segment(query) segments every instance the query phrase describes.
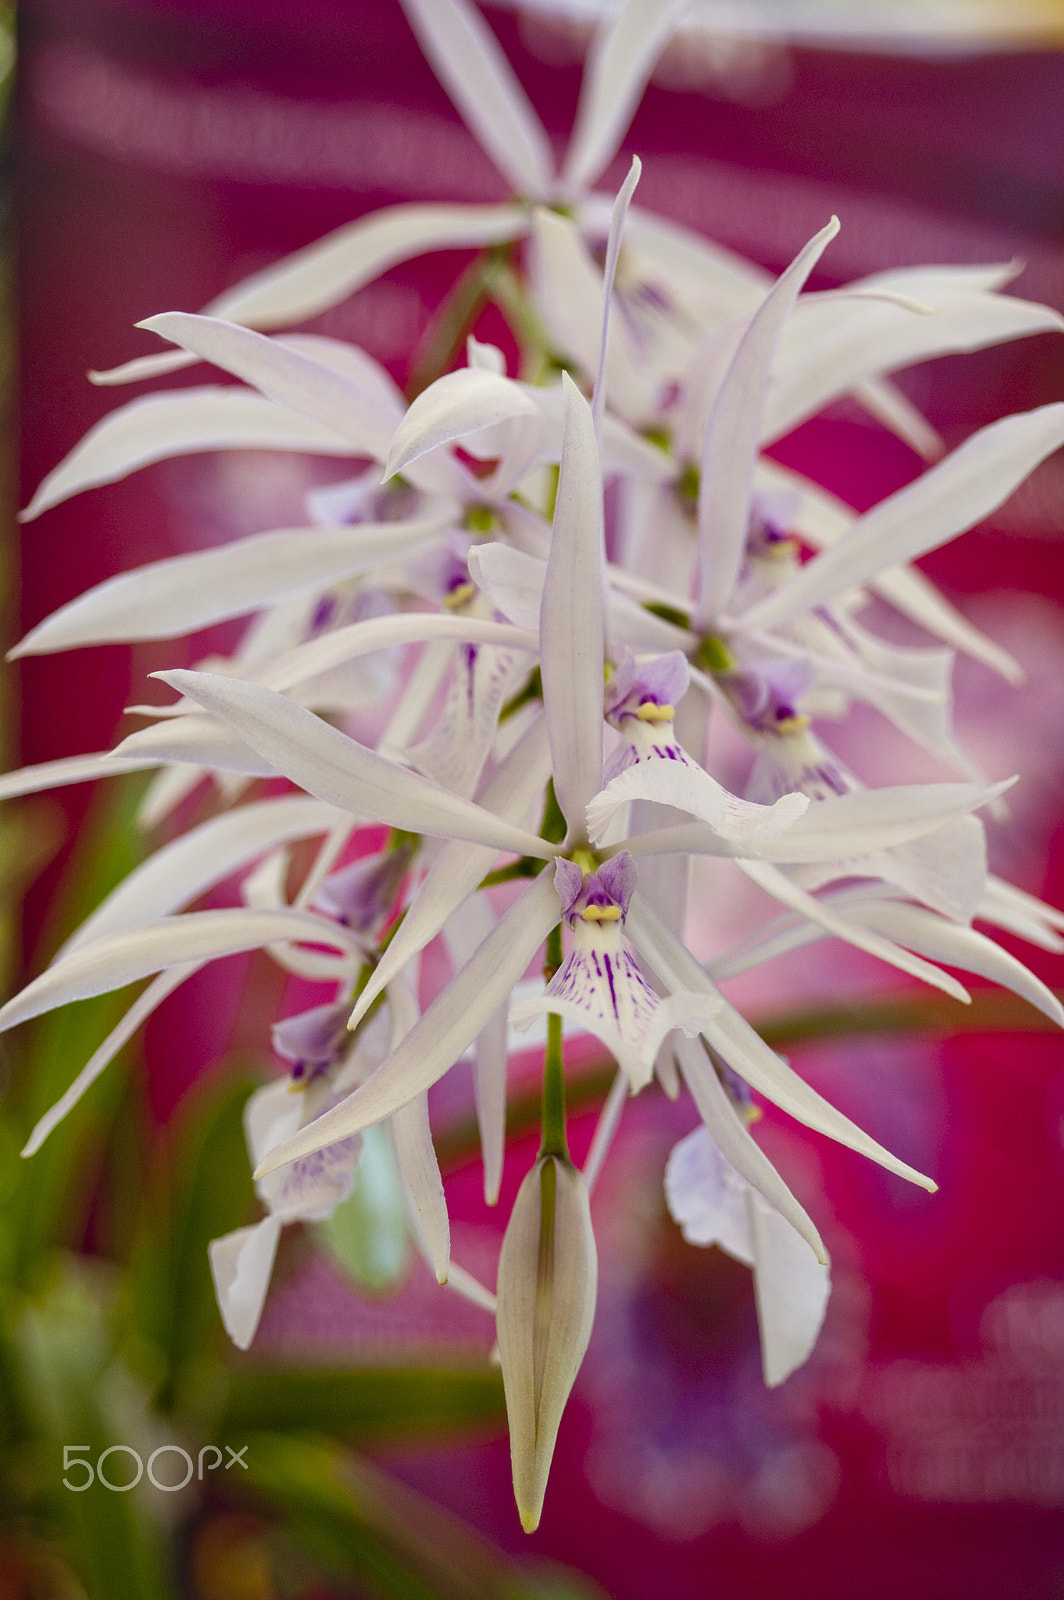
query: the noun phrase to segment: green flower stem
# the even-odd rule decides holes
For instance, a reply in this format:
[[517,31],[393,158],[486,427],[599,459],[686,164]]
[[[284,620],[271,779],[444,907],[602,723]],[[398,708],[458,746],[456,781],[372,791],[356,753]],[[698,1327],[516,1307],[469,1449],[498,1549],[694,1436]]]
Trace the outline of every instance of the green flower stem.
[[[554,1156],[569,1160],[566,1130],[566,1102],[561,1017],[551,1013],[547,1020],[547,1042],[545,1051],[541,1111],[542,1140],[539,1157]],[[548,983],[560,967],[563,959],[561,927],[559,923],[547,937],[544,976]]]

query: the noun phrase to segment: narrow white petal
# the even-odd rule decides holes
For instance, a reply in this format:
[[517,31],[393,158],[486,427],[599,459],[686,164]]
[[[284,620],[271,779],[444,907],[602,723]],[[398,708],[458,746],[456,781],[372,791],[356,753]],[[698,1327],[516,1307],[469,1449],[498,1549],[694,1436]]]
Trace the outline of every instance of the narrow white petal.
[[319,801],[297,796],[269,799],[222,813],[166,844],[130,873],[63,945],[56,960],[102,936],[166,916],[183,909],[207,889],[255,859],[260,854],[292,840],[326,832],[337,822],[337,810]]
[[0,776],[0,800],[41,792],[54,788],[118,775],[124,772],[140,771],[159,765],[155,759],[116,759],[110,751],[86,755],[68,757],[15,770]]
[[886,900],[849,907],[846,914],[871,930],[904,944],[932,960],[944,962],[987,978],[1020,995],[1058,1025],[1064,1026],[1064,1009],[1053,993],[1017,959],[992,941],[972,929],[947,920],[919,907]]
[[781,339],[779,374],[765,412],[763,444],[776,440],[850,390],[858,380],[873,378],[946,353],[968,351],[1041,332],[1064,330],[1062,318],[1048,307],[992,293],[941,297],[933,316],[917,315],[883,301],[817,297],[796,307],[794,318]]
[[[719,1013],[702,1030],[712,1049],[756,1091],[807,1126],[878,1162],[886,1168],[933,1192],[937,1185],[892,1155],[813,1090],[763,1040],[726,1000]],[[637,894],[632,900],[625,931],[664,983],[677,988],[704,989],[715,995],[720,994],[694,958]]]
[[987,805],[1013,785],[1015,778],[994,785],[940,784],[889,786],[819,801],[794,820],[785,833],[767,841],[754,853],[762,859],[783,862],[842,861],[923,837]]
[[1064,913],[991,874],[987,879],[976,914],[981,919],[1019,935],[1026,940],[1056,953],[1064,951],[1064,941],[1057,930],[1064,931]]
[[234,731],[292,781],[324,801],[368,821],[379,821],[412,831],[494,845],[496,849],[547,858],[553,851],[544,841],[491,815],[484,809],[383,758],[280,695],[263,687],[211,674],[177,671],[158,675],[232,727]]
[[1064,402],[1004,418],[978,431],[945,460],[859,518],[846,536],[804,565],[788,583],[743,613],[743,629],[775,628],[794,617],[872,579],[886,569],[914,559],[938,547],[995,510],[1040,461],[1064,444]]
[[223,292],[205,308],[205,314],[262,329],[275,328],[305,321],[342,301],[395,264],[436,250],[491,245],[517,238],[527,230],[527,214],[522,208],[510,205],[403,204],[379,210],[342,227]]
[[[488,1020],[475,1041],[473,1066],[475,1106],[483,1166],[485,1202],[493,1206],[498,1200],[505,1154],[508,1047],[507,1006],[505,1002]],[[480,942],[493,929],[496,919],[484,897],[473,896],[467,900],[445,926],[444,935],[450,957],[456,970],[471,958]],[[406,921],[420,909],[416,900],[408,910]],[[430,878],[440,864],[439,857],[430,872]]]
[[462,0],[401,0],[407,17],[430,64],[479,143],[517,192],[536,199],[548,195],[553,179],[553,156],[549,140],[501,48],[479,12]]
[[392,440],[384,472],[385,479],[395,476],[428,451],[477,431],[522,417],[539,421],[541,411],[520,384],[490,370],[468,367],[444,375],[428,387],[413,401],[399,425]]
[[278,1217],[268,1216],[258,1224],[240,1229],[211,1242],[208,1248],[209,1261],[220,1312],[227,1334],[238,1348],[246,1350],[253,1340],[266,1298],[282,1225]]
[[755,1258],[754,1280],[764,1380],[769,1388],[779,1385],[809,1358],[822,1327],[831,1288],[829,1266],[818,1262],[790,1224],[755,1193],[748,1190],[747,1199]]
[[[475,889],[494,861],[493,850],[456,843],[445,846],[433,863],[410,903],[407,913],[356,1004],[349,1023],[353,1027],[359,1022],[378,993],[439,933]],[[508,820],[520,819],[545,786],[550,768],[545,722],[539,717],[520,739],[482,795],[483,806]]]
[[438,1281],[442,1284],[448,1281],[450,1261],[450,1234],[448,1214],[441,1175],[433,1144],[426,1095],[422,1092],[397,1110],[390,1119],[398,1164],[418,1215],[429,1259]]
[[783,872],[765,862],[742,861],[737,864],[744,873],[774,898],[822,926],[834,935],[899,969],[919,978],[964,1003],[970,1002],[970,995],[956,980],[936,967],[910,954],[899,946],[871,932],[865,932],[848,920],[837,915],[828,905],[796,886]]
[[[554,349],[590,383],[597,370],[603,314],[603,274],[574,221],[551,210],[537,207],[532,216],[528,269],[534,304]],[[613,328],[608,347],[607,385],[612,407],[637,427],[654,414],[652,382],[620,323]]]
[[550,555],[547,563],[540,617],[541,667],[544,706],[550,738],[556,795],[574,839],[585,835],[585,806],[602,786],[604,622],[603,605],[604,535],[602,484],[591,408],[566,374],[566,424]]
[[277,777],[278,771],[269,761],[211,716],[193,713],[177,716],[140,730],[128,736],[114,749],[115,769],[125,770],[131,760],[144,764],[179,763],[218,772],[236,773],[254,777]]
[[520,1188],[500,1252],[497,1298],[497,1334],[506,1398],[515,1496],[523,1527],[530,1533],[538,1525],[560,1420],[591,1336],[597,1289],[597,1257],[586,1186],[578,1171],[560,1158],[546,1157],[538,1161]]
[[450,520],[445,514],[401,522],[330,528],[300,527],[256,534],[213,549],[173,557],[109,579],[52,614],[28,634],[11,653],[11,659],[108,641],[175,637],[266,606],[291,594],[319,589],[398,558],[439,537]]
[[200,963],[190,964],[168,970],[153,981],[102,1043],[70,1086],[53,1106],[38,1121],[21,1153],[24,1158],[34,1155],[53,1129],[60,1123],[139,1027],[178,986],[199,969]]
[[515,901],[461,972],[447,985],[392,1054],[358,1090],[269,1155],[259,1169],[258,1177],[383,1120],[439,1079],[461,1055],[524,972],[535,951],[558,920],[558,900],[550,872],[545,872]]
[[226,909],[177,916],[102,937],[49,968],[0,1008],[0,1031],[72,1001],[115,990],[162,969],[190,962],[205,962],[277,942],[301,941],[360,956],[360,943],[341,925],[305,912]]
[[289,347],[284,342],[221,319],[171,311],[151,317],[138,324],[254,386],[275,401],[344,439],[357,453],[383,460],[390,439],[391,423],[376,401],[357,383],[333,367]]
[[[262,685],[283,693],[360,656],[405,644],[440,641],[451,641],[533,651],[538,650],[538,623],[530,629],[515,629],[487,619],[451,613],[413,612],[387,615],[344,626],[275,656],[261,671]],[[387,742],[405,745],[411,740],[399,740],[390,726]],[[433,674],[432,693],[436,692],[443,670]]]
[[1016,686],[1022,685],[1025,676],[1023,668],[1013,656],[971,623],[935,590],[930,581],[916,568],[899,568],[878,574],[873,583],[876,592],[911,619],[953,648],[988,666]]
[[172,456],[225,449],[268,449],[341,456],[355,454],[352,444],[337,427],[299,415],[261,394],[236,386],[223,388],[211,386],[142,397],[109,414],[90,429],[63,461],[45,478],[19,520],[28,521],[83,490],[116,481],[145,466]]
[[601,27],[595,36],[586,63],[577,115],[563,174],[568,182],[579,188],[594,182],[611,160],[627,128],[653,67],[690,0],[628,0],[615,18]]
[[[1012,683],[1021,684],[1024,679],[1023,669],[1011,655],[974,626],[939,594],[932,583],[916,568],[898,567],[877,574],[870,582],[873,589],[898,610],[945,643],[992,668]],[[782,490],[796,492],[801,500],[794,528],[817,549],[833,544],[852,528],[858,517],[843,502],[799,475],[762,455],[755,474],[756,483],[767,491]]]
[[840,226],[835,217],[807,244],[769,292],[744,333],[720,389],[711,414],[703,446],[698,507],[700,587],[697,614],[703,629],[717,621],[733,590],[745,546],[750,493],[761,428],[768,379],[783,326],[806,279]]
[[[674,1049],[693,1099],[705,1126],[706,1135],[727,1162],[755,1189],[788,1220],[814,1252],[818,1260],[826,1261],[826,1251],[817,1229],[768,1158],[751,1135],[746,1124],[728,1096],[700,1041],[680,1037],[675,1041]],[[667,1174],[666,1185],[671,1211],[678,1222],[684,1222],[671,1193]]]
[[633,194],[640,178],[642,167],[638,157],[633,157],[629,171],[617,195],[612,212],[603,274],[602,313],[599,351],[592,400],[592,413],[597,438],[601,437],[606,393],[606,375],[612,306],[618,260],[624,226]]

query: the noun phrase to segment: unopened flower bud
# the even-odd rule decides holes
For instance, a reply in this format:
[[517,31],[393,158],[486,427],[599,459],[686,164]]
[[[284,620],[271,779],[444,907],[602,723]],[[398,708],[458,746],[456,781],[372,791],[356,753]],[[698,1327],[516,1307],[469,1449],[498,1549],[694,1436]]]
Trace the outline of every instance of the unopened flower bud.
[[500,1254],[497,1295],[497,1333],[509,1424],[514,1491],[523,1527],[529,1533],[537,1528],[561,1417],[590,1339],[597,1291],[597,1257],[586,1186],[582,1175],[563,1156],[541,1156],[519,1190]]

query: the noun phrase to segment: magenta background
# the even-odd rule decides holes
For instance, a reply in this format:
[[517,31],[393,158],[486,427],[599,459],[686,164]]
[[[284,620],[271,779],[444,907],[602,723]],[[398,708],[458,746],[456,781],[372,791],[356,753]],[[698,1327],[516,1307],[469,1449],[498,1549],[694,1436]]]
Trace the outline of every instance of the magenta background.
[[[705,1255],[654,1245],[641,1285],[622,1287],[626,1242],[611,1235],[603,1251],[606,1307],[569,1417],[540,1533],[524,1541],[511,1508],[504,1441],[449,1456],[393,1451],[395,1468],[515,1551],[555,1557],[590,1572],[616,1600],[651,1596],[887,1600],[1054,1600],[1064,1594],[1064,1328],[1033,1351],[987,1352],[978,1332],[982,1308],[1016,1282],[1063,1297],[1064,1059],[1055,1036],[963,1037],[942,1046],[804,1051],[795,1060],[818,1086],[910,1159],[927,1159],[942,1188],[933,1200],[769,1114],[765,1143],[838,1220],[824,1232],[851,1285],[867,1285],[866,1351],[802,1377],[798,1424],[786,1388],[757,1424],[824,1440],[842,1463],[837,1497],[819,1521],[792,1538],[751,1536],[730,1521],[695,1539],[661,1539],[634,1517],[604,1507],[585,1478],[585,1457],[605,1424],[630,1411],[633,1442],[641,1429],[639,1382],[604,1397],[594,1381],[630,1337],[647,1378],[667,1367],[677,1407],[719,1429],[742,1425],[745,1388],[733,1387],[713,1411],[704,1384],[750,1341],[741,1305],[721,1354],[721,1279]],[[90,388],[81,374],[150,348],[131,324],[156,310],[198,308],[229,281],[359,213],[400,198],[425,198],[443,150],[448,199],[491,199],[505,192],[417,53],[397,5],[316,0],[298,10],[260,0],[136,4],[24,3],[24,60],[20,123],[24,498],[86,428],[125,395]],[[774,100],[756,106],[652,87],[626,144],[645,159],[644,200],[777,268],[836,209],[844,226],[824,283],[908,261],[1027,259],[1017,291],[1064,307],[1064,148],[1059,135],[1064,59],[1040,55],[935,62],[796,51]],[[64,51],[89,49],[168,98],[232,92],[320,110],[353,104],[439,120],[403,179],[387,141],[342,180],[274,182],[106,147],[99,121],[60,127],[47,99]],[[901,1360],[995,1394],[989,1420],[976,1397],[958,1426],[966,1447],[999,1456],[1033,1438],[1056,1438],[1059,1484],[1038,1505],[1008,1498],[964,1505],[892,1491],[886,1474],[890,1431],[868,1398]],[[25,531],[22,559],[24,627],[115,569],[174,552],[194,537],[188,506],[210,481],[195,460],[166,464],[59,508]],[[154,665],[173,664],[185,646],[103,649],[23,664],[23,759],[28,763],[104,746],[114,735],[118,710]],[[925,564],[952,597],[1030,591],[1063,602],[1061,464],[1051,462],[992,521]],[[1062,342],[1049,336],[926,368],[911,391],[952,440],[999,413],[1062,397]],[[861,508],[913,475],[915,460],[842,407],[779,447],[779,458],[804,466]],[[218,1053],[217,1015],[231,1009],[232,977],[220,970],[149,1030],[152,1104],[162,1119]],[[575,67],[550,74],[524,47],[513,15],[489,13],[553,134],[565,139],[579,82]],[[1052,791],[1022,858],[1025,886],[1061,902],[1064,873]],[[442,256],[388,275],[396,293],[380,305],[430,308],[458,258]],[[637,1112],[621,1149],[657,1153],[692,1126],[690,1111]],[[348,1310],[325,1294],[318,1321],[289,1292],[289,1332],[336,1341]],[[473,1173],[451,1184],[457,1213],[471,1231],[483,1222]],[[1047,693],[1035,731],[1051,750],[1062,747],[1059,697]],[[56,882],[53,872],[28,902],[30,948]],[[1064,982],[1064,963],[1023,952],[1049,982]],[[507,1169],[510,1196],[531,1156],[523,1150]],[[89,796],[77,790],[68,803],[75,819]],[[265,509],[246,532],[276,524]],[[463,1322],[455,1338],[485,1339]]]

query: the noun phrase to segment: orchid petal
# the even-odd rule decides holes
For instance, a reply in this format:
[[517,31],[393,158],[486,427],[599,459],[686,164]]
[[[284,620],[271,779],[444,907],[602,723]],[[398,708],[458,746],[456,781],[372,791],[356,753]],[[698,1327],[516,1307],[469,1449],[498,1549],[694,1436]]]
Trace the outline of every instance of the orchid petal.
[[582,1177],[566,1158],[543,1155],[522,1183],[506,1230],[499,1261],[497,1299],[497,1334],[507,1407],[515,1497],[524,1530],[531,1533],[538,1525],[561,1417],[589,1342],[597,1293],[597,1257],[586,1186]]
[[226,1332],[237,1347],[246,1350],[253,1341],[265,1302],[282,1225],[278,1218],[268,1215],[257,1224],[243,1228],[212,1241],[208,1247],[210,1266],[220,1312]]
[[1049,307],[999,295],[977,294],[941,298],[932,316],[919,316],[886,302],[824,296],[799,304],[781,340],[778,376],[765,410],[762,443],[771,443],[851,389],[857,380],[871,378],[947,353],[968,351],[1045,331],[1064,331],[1064,319]]
[[[601,271],[573,220],[539,207],[532,213],[529,273],[534,302],[554,348],[590,381],[598,368],[603,313],[603,283]],[[647,375],[634,358],[622,326],[616,326],[610,336],[607,363],[607,385],[613,407],[630,422],[640,425],[654,412]]]
[[540,199],[550,191],[553,175],[553,155],[549,140],[501,48],[479,12],[461,0],[402,0],[404,11],[426,57],[472,133],[501,172],[519,193]]
[[262,853],[288,841],[325,832],[336,823],[337,813],[333,807],[298,796],[269,799],[220,814],[168,843],[130,873],[63,945],[56,961],[100,937],[174,913]]
[[884,570],[928,553],[991,513],[1044,458],[1064,444],[1064,403],[1059,402],[1000,420],[976,432],[945,460],[859,518],[845,536],[803,566],[790,581],[742,614],[744,630],[775,628],[794,617],[864,583]]
[[[504,243],[527,232],[527,214],[520,206],[492,206],[404,204],[383,209],[345,225],[226,290],[204,307],[204,314],[262,329],[281,327],[310,319],[342,301],[395,264],[432,251]],[[137,381],[179,370],[198,358],[186,351],[170,351],[134,359],[108,371],[89,373],[93,383],[111,385]]]
[[585,67],[577,115],[563,171],[564,180],[578,188],[594,182],[609,163],[623,137],[654,65],[690,0],[630,0],[617,15],[595,33]]
[[549,993],[522,1002],[510,1009],[510,1026],[520,1033],[539,1015],[554,1013],[596,1036],[612,1054],[628,1080],[632,1093],[638,1092],[652,1080],[655,1059],[663,1039],[677,1028],[691,1033],[719,1011],[720,1003],[705,993],[677,993],[656,1001],[630,956],[627,969],[618,960],[613,962],[611,1003],[603,1004],[605,985],[593,986],[570,980],[569,994]]
[[558,902],[549,873],[542,873],[502,917],[468,963],[445,988],[406,1037],[372,1076],[346,1099],[271,1152],[259,1169],[257,1177],[380,1122],[437,1081],[467,1048],[525,970],[534,953],[558,919]]
[[26,1158],[35,1154],[48,1136],[78,1102],[140,1026],[177,987],[198,970],[199,962],[173,968],[157,977],[137,999],[95,1052],[67,1090],[36,1123],[21,1153]]
[[1055,930],[1064,930],[1064,913],[1031,895],[990,874],[987,879],[976,914],[980,918],[1016,934],[1030,942],[1056,953],[1064,951],[1064,941]]
[[975,973],[1015,992],[1060,1026],[1064,1026],[1064,1008],[1054,994],[1018,960],[992,941],[970,928],[953,923],[919,907],[886,900],[848,907],[847,915],[873,931],[900,942],[931,959]]
[[[456,843],[445,846],[430,868],[410,904],[406,914],[355,1005],[349,1025],[353,1027],[362,1019],[376,995],[438,934],[475,889],[494,859],[494,851]],[[545,723],[541,716],[528,728],[501,766],[482,796],[484,807],[508,820],[519,820],[545,785],[550,769]]]
[[262,912],[238,908],[181,915],[107,935],[72,953],[37,977],[0,1009],[0,1032],[69,1002],[117,989],[162,969],[190,962],[205,962],[282,941],[300,941],[325,946],[360,957],[361,945],[343,926],[311,914],[289,910]]
[[11,659],[108,641],[173,637],[258,609],[303,590],[317,590],[390,561],[441,535],[451,519],[445,514],[410,521],[331,528],[295,528],[259,533],[216,548],[169,558],[107,580],[56,611],[34,629],[11,651]]
[[700,818],[722,841],[760,856],[771,841],[788,832],[811,806],[807,795],[796,793],[786,794],[769,807],[735,797],[701,768],[691,763],[661,758],[639,761],[613,778],[587,806],[587,822],[592,839],[600,843],[617,810],[630,801],[640,799],[678,807]]
[[142,397],[114,411],[92,427],[57,467],[45,478],[19,520],[26,522],[83,490],[118,481],[138,469],[172,456],[234,448],[284,450],[345,457],[357,452],[337,427],[296,414],[261,394],[243,388],[210,386]]
[[485,810],[376,754],[275,692],[255,685],[211,674],[177,671],[158,675],[226,723],[292,781],[324,801],[368,821],[380,821],[412,831],[454,837],[544,859],[554,852],[543,840],[490,814]]
[[757,1193],[749,1192],[747,1198],[756,1265],[754,1279],[764,1382],[770,1388],[783,1382],[810,1357],[822,1327],[831,1288],[829,1268],[813,1259],[794,1230],[776,1211],[766,1206]]
[[[939,594],[932,584],[917,568],[897,567],[877,574],[870,582],[872,588],[899,611],[950,646],[982,662],[1014,684],[1024,681],[1023,668],[1006,650],[975,627]],[[850,530],[858,518],[848,506],[834,496],[794,472],[763,456],[758,463],[754,481],[768,490],[794,490],[801,498],[794,529],[818,549],[831,545]]]
[[411,404],[395,432],[383,474],[385,480],[395,476],[428,451],[480,429],[521,418],[540,420],[540,410],[521,385],[492,371],[468,367],[444,375],[426,388]]
[[448,1281],[450,1262],[450,1235],[448,1215],[442,1180],[432,1140],[426,1094],[420,1094],[392,1113],[391,1124],[397,1160],[421,1226],[427,1255],[438,1282],[443,1285]]
[[289,347],[279,340],[220,319],[171,311],[154,316],[138,324],[249,383],[275,401],[340,436],[359,454],[383,460],[390,436],[389,418],[381,413],[379,402],[357,383],[333,367]]
[[[818,1231],[771,1162],[751,1135],[745,1122],[726,1092],[700,1041],[681,1037],[675,1041],[674,1051],[704,1125],[706,1135],[726,1161],[781,1214],[809,1245],[819,1261],[827,1262],[826,1252]],[[677,1221],[683,1223],[669,1188],[669,1172],[667,1168],[666,1189],[672,1214]]]
[[544,580],[540,622],[543,698],[551,746],[557,799],[574,838],[585,837],[584,807],[601,786],[603,730],[603,669],[604,647],[603,594],[604,538],[602,484],[591,408],[567,375],[563,376],[567,399],[565,433],[551,547]]
[[[1015,779],[997,785],[941,784],[902,786],[833,797],[812,805],[776,836],[755,845],[734,846],[711,826],[700,823],[664,828],[632,838],[626,846],[636,856],[680,851],[756,859],[787,864],[834,861],[841,864],[919,838],[993,800],[1011,786]],[[658,799],[657,789],[667,789],[667,780],[649,776],[658,762],[641,762],[613,779],[602,793],[610,797],[596,813],[596,836],[600,838],[608,822],[615,794],[626,792],[622,779],[629,779],[628,789],[642,797]],[[676,763],[662,770],[671,774]],[[636,781],[643,768],[651,769]]]
[[[759,1093],[805,1125],[874,1160],[891,1171],[933,1192],[937,1185],[892,1155],[813,1090],[772,1050],[728,1002],[702,1031],[711,1048]],[[685,946],[638,896],[633,897],[625,932],[667,986],[720,994]]]
[[874,932],[866,932],[847,919],[836,914],[825,901],[806,893],[775,867],[763,862],[742,861],[737,863],[745,875],[774,898],[822,926],[836,937],[941,990],[964,1003],[970,1003],[969,993],[951,976]]
[[623,229],[633,194],[641,176],[642,167],[638,157],[633,157],[629,171],[616,197],[611,218],[603,275],[601,332],[598,359],[592,397],[592,413],[596,437],[601,437],[605,405],[606,375],[611,315],[617,267]]
[[437,250],[487,246],[509,241],[527,231],[527,213],[515,205],[403,204],[379,210],[349,223],[223,292],[205,308],[205,314],[262,329],[280,327],[305,321],[341,302],[394,265]]
[[[448,613],[415,612],[386,615],[347,625],[297,646],[273,659],[260,674],[263,685],[280,692],[288,691],[359,656],[405,644],[440,641],[455,641],[472,645],[488,645],[533,652],[538,649],[538,616],[530,629],[515,629],[484,618]],[[443,670],[433,672],[433,692]],[[394,733],[389,729],[389,740],[396,743]]]
[[700,592],[696,615],[704,630],[719,618],[733,590],[745,546],[750,492],[765,402],[766,385],[784,323],[804,283],[826,247],[840,229],[835,217],[807,244],[775,284],[749,322],[722,383],[710,417],[702,452],[698,515],[700,551]]
[[50,789],[155,767],[160,763],[153,759],[116,760],[112,752],[101,752],[88,755],[67,757],[22,768],[0,775],[0,800],[46,791]]
[[[507,1006],[505,1001],[488,1020],[476,1039],[474,1051],[474,1099],[481,1150],[486,1205],[494,1205],[498,1201],[505,1154],[508,1047]],[[445,928],[445,939],[453,963],[457,969],[471,958],[480,942],[494,927],[495,919],[486,902],[479,896],[465,901],[460,914],[452,916]],[[415,901],[409,908],[406,921],[415,913]],[[437,859],[432,872],[440,865]]]
[[277,777],[279,772],[264,757],[210,716],[194,713],[174,717],[133,733],[120,742],[113,753],[116,770],[126,770],[131,759],[143,764],[179,763],[218,772],[236,773],[252,777]]

